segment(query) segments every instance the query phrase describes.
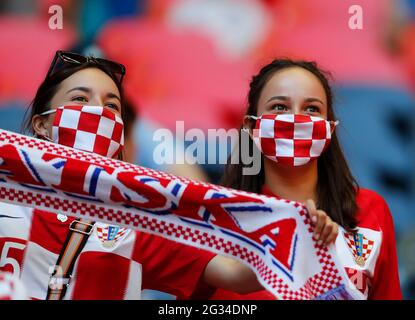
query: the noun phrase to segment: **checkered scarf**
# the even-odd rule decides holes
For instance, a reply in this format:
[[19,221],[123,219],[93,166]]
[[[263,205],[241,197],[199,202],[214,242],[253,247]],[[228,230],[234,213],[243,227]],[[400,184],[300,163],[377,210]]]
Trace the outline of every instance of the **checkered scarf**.
[[101,222],[159,235],[165,238],[234,258],[254,270],[261,284],[279,299],[343,299],[360,298],[349,286],[345,272],[338,263],[334,247],[319,246],[312,236],[313,228],[305,208],[299,203],[226,188],[202,182],[193,181],[90,153],[6,131],[0,129],[0,200],[7,202]]

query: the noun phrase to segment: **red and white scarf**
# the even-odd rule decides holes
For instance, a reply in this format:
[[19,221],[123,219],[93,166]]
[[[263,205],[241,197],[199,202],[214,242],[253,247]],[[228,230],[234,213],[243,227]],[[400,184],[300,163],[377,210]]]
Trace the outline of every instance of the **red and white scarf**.
[[338,261],[333,247],[319,246],[313,238],[311,221],[304,207],[299,203],[222,187],[210,184],[177,177],[168,174],[45,141],[17,134],[0,129],[0,201],[7,202],[110,224],[115,224],[132,229],[155,234],[185,244],[201,248],[236,259],[254,270],[261,284],[279,299],[362,299],[347,280],[347,276]]

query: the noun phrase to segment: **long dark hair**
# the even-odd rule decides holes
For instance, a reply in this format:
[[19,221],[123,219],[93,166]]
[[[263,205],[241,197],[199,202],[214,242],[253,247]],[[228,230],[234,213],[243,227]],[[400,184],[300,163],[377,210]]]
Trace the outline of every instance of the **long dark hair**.
[[[356,216],[357,207],[356,200],[358,185],[351,173],[339,144],[336,132],[334,132],[329,146],[318,159],[318,183],[317,187],[318,203],[318,208],[323,210],[330,216],[332,220],[348,230],[354,229],[357,225]],[[281,70],[294,67],[299,67],[309,71],[317,77],[323,86],[327,97],[328,109],[328,120],[335,121],[335,116],[333,106],[333,94],[327,77],[323,71],[319,69],[316,63],[307,61],[286,59],[277,59],[266,65],[261,69],[259,73],[252,78],[248,95],[248,106],[246,115],[250,115],[257,116],[258,102],[262,90],[272,75]],[[229,158],[221,182],[224,186],[257,193],[261,193],[265,178],[262,154],[261,157],[261,169],[258,175],[244,175],[243,172],[245,165],[242,160],[241,148],[236,148],[239,159],[238,164],[232,164],[231,161],[232,154]],[[249,143],[250,154],[253,154],[254,142],[250,138]],[[239,142],[241,145],[241,134],[239,134]]]
[[[26,111],[23,122],[21,131],[25,134],[33,134],[34,132],[32,125],[32,120],[33,116],[37,115],[49,110],[51,109],[50,102],[58,90],[62,82],[69,77],[79,71],[90,68],[95,68],[99,69],[108,75],[115,83],[120,93],[121,103],[121,115],[125,124],[125,115],[123,101],[123,89],[116,76],[107,67],[92,60],[92,61],[77,65],[71,65],[65,66],[58,70],[50,76],[45,78],[39,87],[33,100]],[[123,160],[123,153],[122,151],[118,157],[119,160]]]

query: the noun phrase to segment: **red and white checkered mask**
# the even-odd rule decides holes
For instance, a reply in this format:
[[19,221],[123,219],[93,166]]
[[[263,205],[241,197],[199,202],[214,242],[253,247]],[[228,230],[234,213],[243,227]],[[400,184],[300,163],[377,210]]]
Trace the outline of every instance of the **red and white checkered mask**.
[[304,165],[320,156],[330,143],[332,133],[338,122],[328,121],[322,118],[306,115],[282,114],[277,115],[273,114],[265,114],[260,117],[252,116],[247,117],[257,120],[253,134],[253,139],[259,149],[265,156],[272,160],[285,165],[296,166]]
[[104,156],[115,158],[122,151],[124,144],[124,125],[122,119],[113,112],[101,106],[89,106],[75,105],[73,106],[64,106],[42,113],[44,115],[56,112],[52,130],[52,141],[62,145],[85,151],[92,152]]

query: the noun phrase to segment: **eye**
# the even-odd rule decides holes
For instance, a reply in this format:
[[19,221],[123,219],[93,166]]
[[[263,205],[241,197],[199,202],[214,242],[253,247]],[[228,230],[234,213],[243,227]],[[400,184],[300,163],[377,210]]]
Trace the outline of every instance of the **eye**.
[[70,100],[72,101],[87,102],[88,102],[87,98],[83,96],[78,96],[74,97]]
[[275,104],[272,106],[272,110],[274,110],[280,112],[286,111],[288,110],[287,106],[286,106],[282,104]]
[[111,103],[107,103],[105,106],[115,110],[119,112],[120,110],[119,106],[117,104]]
[[316,106],[307,106],[306,109],[307,112],[312,113],[320,113],[320,109]]

